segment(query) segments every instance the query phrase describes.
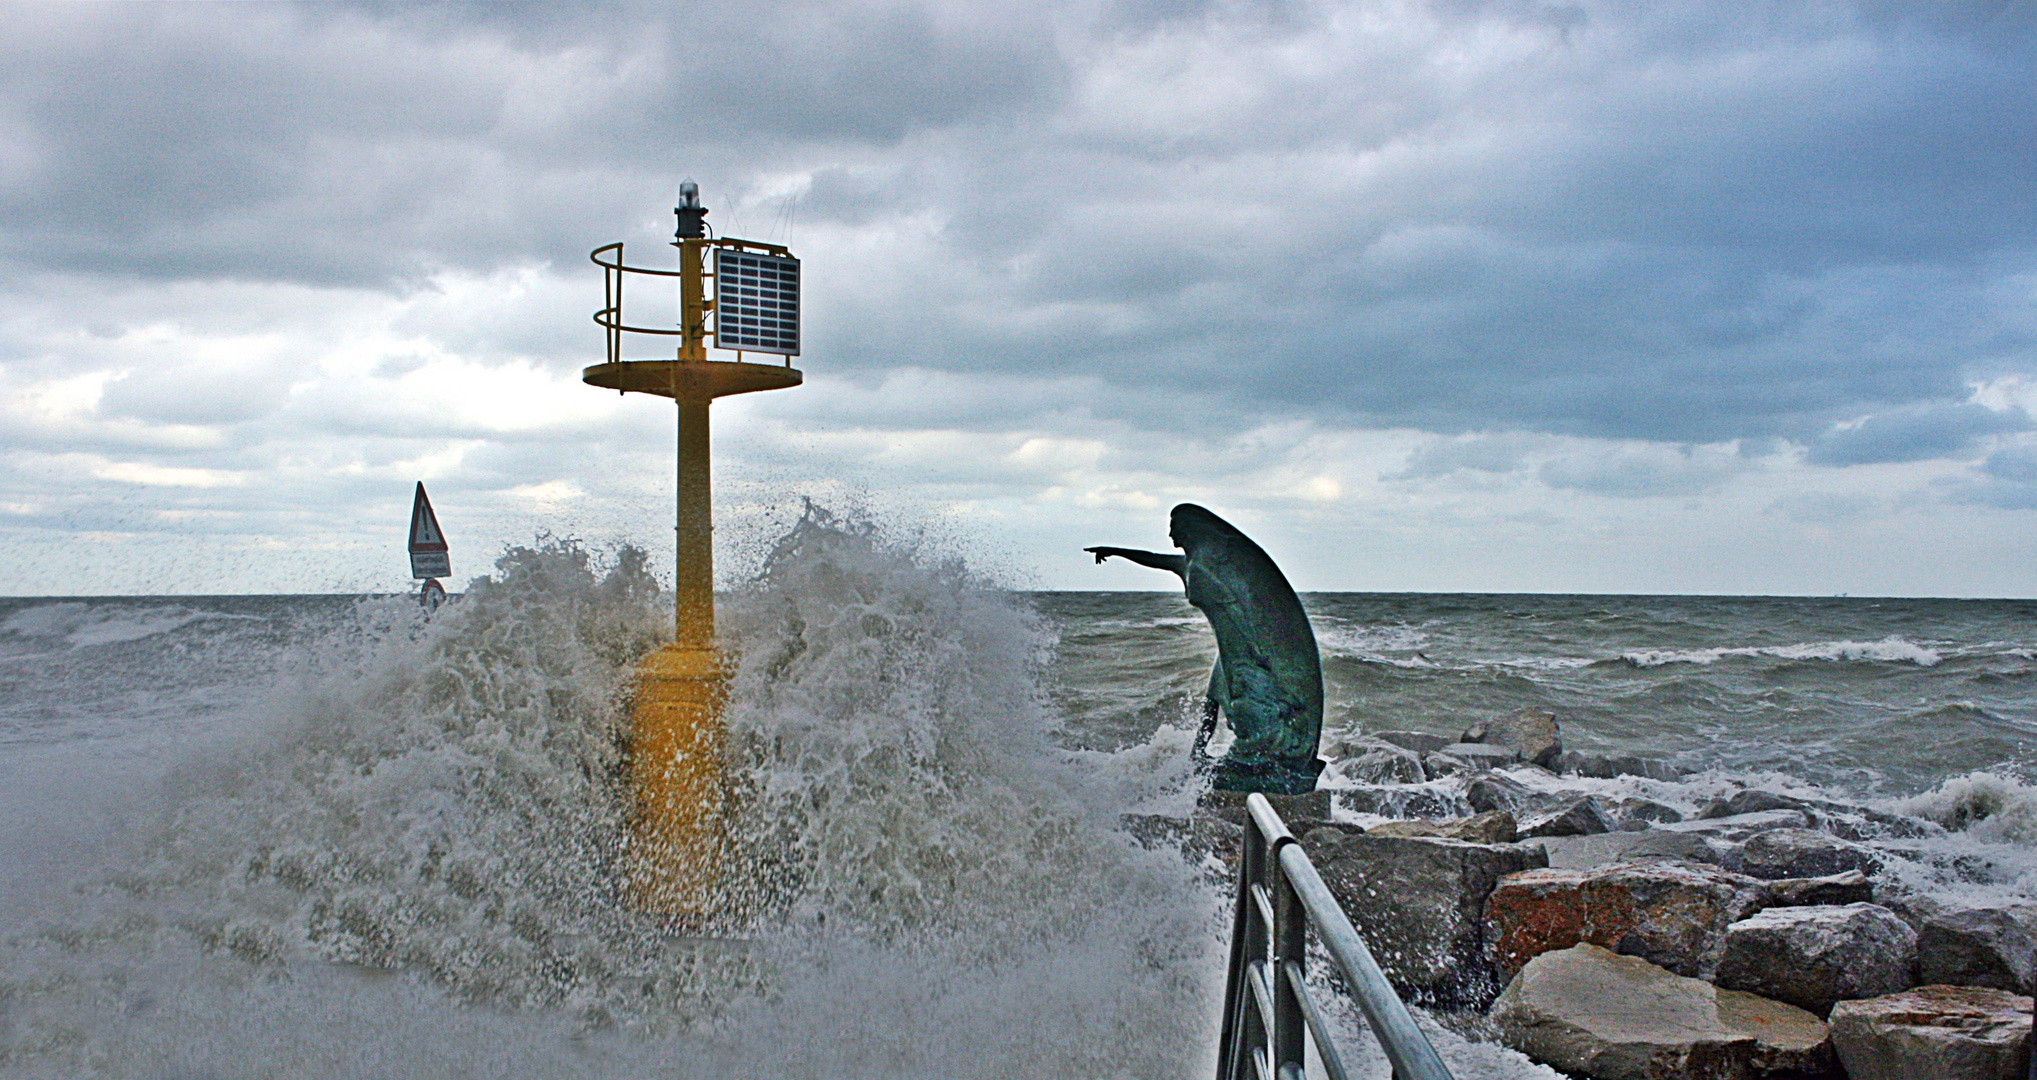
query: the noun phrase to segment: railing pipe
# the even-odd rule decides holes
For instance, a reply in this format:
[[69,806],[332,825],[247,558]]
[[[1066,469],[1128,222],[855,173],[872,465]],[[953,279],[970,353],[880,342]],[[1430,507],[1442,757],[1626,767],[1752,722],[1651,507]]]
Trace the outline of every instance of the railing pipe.
[[1359,933],[1268,800],[1256,792],[1246,798],[1247,818],[1236,901],[1218,1066],[1218,1080],[1302,1080],[1305,1045],[1312,1037],[1325,1073],[1333,1080],[1349,1080],[1322,1016],[1306,988],[1306,935],[1311,924],[1340,970],[1391,1065],[1395,1080],[1454,1080],[1384,975]]

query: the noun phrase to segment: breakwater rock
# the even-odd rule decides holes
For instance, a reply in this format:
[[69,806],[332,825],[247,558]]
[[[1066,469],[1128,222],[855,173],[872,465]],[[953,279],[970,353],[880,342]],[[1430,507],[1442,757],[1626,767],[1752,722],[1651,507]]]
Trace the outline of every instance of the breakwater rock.
[[1827,1025],[1801,1009],[1678,975],[1638,958],[1619,955],[1588,943],[1537,956],[1512,980],[1491,1011],[1506,1044],[1556,1068],[1596,1080],[1739,1080],[1756,1077],[1837,1078]]
[[[1785,782],[1778,791],[1636,755],[1590,755],[1563,748],[1561,720],[1529,709],[1444,732],[1344,732],[1327,739],[1322,791],[1274,802],[1403,998],[1429,1009],[1473,1014],[1506,1045],[1579,1078],[1755,1078],[1996,1076],[2001,1063],[2028,1060],[2029,994],[2037,985],[2037,909],[2017,860],[1949,833],[1971,823],[1912,799],[1865,805]],[[1233,875],[1243,833],[1243,797],[1212,795],[1187,819],[1126,819],[1143,843],[1170,842],[1216,877]]]

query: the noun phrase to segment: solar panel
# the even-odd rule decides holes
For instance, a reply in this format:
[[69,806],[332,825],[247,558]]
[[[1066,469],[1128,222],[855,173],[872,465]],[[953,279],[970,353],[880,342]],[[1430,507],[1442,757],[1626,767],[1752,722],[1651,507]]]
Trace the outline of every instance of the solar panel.
[[724,248],[716,248],[715,337],[716,348],[774,353],[790,356],[799,355],[799,263],[798,259]]

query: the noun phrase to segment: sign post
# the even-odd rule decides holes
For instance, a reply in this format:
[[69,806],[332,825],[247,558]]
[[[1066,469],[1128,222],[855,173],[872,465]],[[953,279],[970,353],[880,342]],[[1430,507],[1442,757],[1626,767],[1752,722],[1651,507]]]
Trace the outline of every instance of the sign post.
[[419,601],[430,611],[444,602],[446,594],[438,578],[450,576],[449,548],[421,481],[416,486],[409,535],[409,554],[413,579],[424,579]]

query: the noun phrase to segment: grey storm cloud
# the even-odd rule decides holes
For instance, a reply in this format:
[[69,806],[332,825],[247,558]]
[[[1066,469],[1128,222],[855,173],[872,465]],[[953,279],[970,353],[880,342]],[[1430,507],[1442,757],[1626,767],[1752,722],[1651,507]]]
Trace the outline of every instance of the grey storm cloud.
[[2037,448],[2026,445],[2002,448],[1989,455],[1976,470],[1977,475],[1955,489],[1955,496],[1959,501],[2009,510],[2037,509]]
[[[1662,4],[1439,0],[1382,32],[1369,29],[1359,4],[1140,1],[1094,7],[907,4],[6,7],[0,18],[0,256],[19,274],[225,279],[406,292],[437,271],[571,266],[610,235],[656,235],[678,175],[702,176],[724,228],[783,176],[799,176],[796,213],[805,236],[912,235],[888,267],[814,265],[815,352],[839,375],[876,387],[895,369],[1107,383],[1090,407],[1175,415],[1182,427],[1283,416],[1444,432],[1503,430],[1695,443],[1782,435],[1832,464],[1958,452],[2005,422],[1957,405],[1970,381],[2037,365],[2032,298],[2003,284],[2037,269],[2037,10],[2014,4]],[[1665,457],[1550,473],[1552,481],[1613,489],[1712,476]],[[584,311],[487,333],[544,362],[577,363]],[[140,377],[110,391],[107,407],[139,415],[207,415],[205,403],[153,398]],[[209,405],[222,416],[265,400],[254,386]]]
[[1856,465],[1924,460],[1957,455],[1972,449],[1984,436],[2028,429],[2032,420],[2020,410],[1997,411],[1972,403],[1929,402],[1871,415],[1857,422],[1828,432],[1811,445],[1808,457],[1818,465]]

